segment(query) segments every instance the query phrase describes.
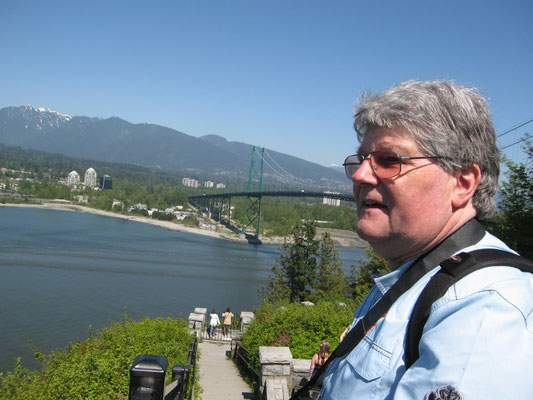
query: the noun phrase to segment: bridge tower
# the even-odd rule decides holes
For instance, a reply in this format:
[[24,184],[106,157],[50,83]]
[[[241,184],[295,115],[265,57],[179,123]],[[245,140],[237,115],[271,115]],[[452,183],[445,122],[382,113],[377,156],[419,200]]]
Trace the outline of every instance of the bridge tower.
[[252,154],[249,177],[247,193],[245,201],[245,205],[242,229],[240,234],[245,235],[247,228],[252,227],[256,234],[256,239],[260,238],[261,201],[264,148],[254,146],[252,150]]

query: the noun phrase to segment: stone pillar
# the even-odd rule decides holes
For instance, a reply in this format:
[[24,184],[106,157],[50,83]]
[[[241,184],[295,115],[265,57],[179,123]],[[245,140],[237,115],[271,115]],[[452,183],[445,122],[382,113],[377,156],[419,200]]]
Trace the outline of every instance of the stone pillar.
[[287,385],[287,381],[284,379],[272,378],[268,377],[266,381],[265,386],[264,393],[262,398],[266,400],[289,400],[289,389]]
[[237,346],[239,346],[241,342],[241,332],[233,331],[231,335],[231,343],[230,347],[231,353],[231,358],[234,358],[235,356],[235,352],[237,348]]
[[269,347],[261,346],[259,349],[260,373],[261,385],[261,393],[263,393],[265,389],[265,384],[267,379],[277,379],[284,380],[289,389],[291,385],[291,371],[292,353],[288,347]]
[[207,308],[197,307],[196,307],[194,311],[194,313],[200,314],[204,314],[202,315],[207,316]]
[[248,326],[255,318],[255,314],[252,312],[246,311],[242,311],[240,314],[240,318],[241,332],[245,332],[247,330]]
[[190,313],[188,318],[189,328],[195,330],[199,336],[200,338],[201,336],[204,328],[205,318],[205,314],[195,313]]
[[304,385],[308,377],[311,364],[311,359],[292,359],[292,389],[297,390]]

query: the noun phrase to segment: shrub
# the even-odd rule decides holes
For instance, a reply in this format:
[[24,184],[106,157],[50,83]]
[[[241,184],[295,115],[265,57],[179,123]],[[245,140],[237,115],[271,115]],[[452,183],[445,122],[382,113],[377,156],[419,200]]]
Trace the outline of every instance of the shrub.
[[36,359],[44,359],[44,367],[36,371],[25,370],[18,359],[14,372],[1,376],[0,399],[127,399],[129,389],[129,368],[135,357],[141,354],[163,355],[168,358],[169,366],[187,363],[188,352],[191,342],[186,321],[169,318],[165,319],[160,318],[152,320],[147,317],[138,323],[123,316],[121,322],[116,322],[84,341],[77,341],[63,350],[57,351],[46,357],[36,352]]
[[250,325],[242,337],[242,344],[253,354],[257,354],[260,346],[285,346],[289,347],[294,358],[310,359],[316,353],[322,340],[328,340],[332,350],[338,346],[340,335],[353,320],[354,304],[352,300],[345,300],[346,306],[341,306],[333,301],[322,301],[311,307],[302,305],[298,303],[283,304],[279,303],[275,305],[264,303],[259,310],[256,310],[256,318]]

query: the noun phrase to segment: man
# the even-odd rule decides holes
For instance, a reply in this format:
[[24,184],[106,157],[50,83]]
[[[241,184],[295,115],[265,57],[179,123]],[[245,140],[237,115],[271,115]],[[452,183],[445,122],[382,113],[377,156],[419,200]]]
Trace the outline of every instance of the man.
[[[392,272],[375,280],[376,285],[355,313],[354,326],[404,273],[418,260],[448,245],[452,254],[484,248],[494,248],[511,251],[504,243],[483,230],[476,219],[489,215],[494,210],[499,170],[499,153],[494,130],[486,102],[475,90],[444,81],[408,81],[377,95],[363,97],[355,115],[355,126],[360,142],[357,154],[347,158],[345,164],[347,174],[352,181],[359,218],[357,232],[381,256],[388,260]],[[533,276],[511,267],[489,267],[473,272],[448,289],[445,295],[433,304],[419,344],[419,358],[407,370],[404,355],[407,325],[416,300],[431,277],[440,269],[439,261],[432,264],[426,274],[403,293],[373,327],[369,327],[364,337],[353,350],[333,361],[326,372],[321,398],[326,399],[472,399],[529,399],[533,397],[533,383],[529,371],[533,363]]]

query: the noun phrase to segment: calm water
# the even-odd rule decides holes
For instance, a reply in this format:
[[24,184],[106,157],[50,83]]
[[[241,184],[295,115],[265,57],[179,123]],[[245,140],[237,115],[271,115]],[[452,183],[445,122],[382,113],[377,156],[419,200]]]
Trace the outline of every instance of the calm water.
[[[277,256],[277,247],[240,244],[198,235],[172,231],[147,224],[83,213],[0,206],[0,371],[12,370],[17,356],[21,356],[24,367],[33,368],[38,365],[33,359],[30,342],[40,351],[47,354],[79,338],[84,339],[88,336],[89,326],[96,330],[114,320],[119,320],[125,309],[134,319],[162,316],[186,317],[197,307],[215,308],[220,312],[228,306],[237,314],[242,310],[252,311],[257,304],[257,290],[265,282]],[[339,253],[346,269],[357,262],[362,255],[362,251],[341,249]]]

